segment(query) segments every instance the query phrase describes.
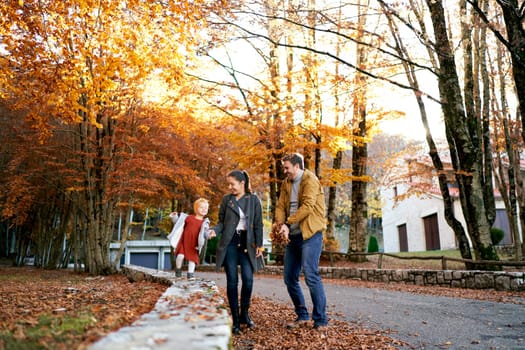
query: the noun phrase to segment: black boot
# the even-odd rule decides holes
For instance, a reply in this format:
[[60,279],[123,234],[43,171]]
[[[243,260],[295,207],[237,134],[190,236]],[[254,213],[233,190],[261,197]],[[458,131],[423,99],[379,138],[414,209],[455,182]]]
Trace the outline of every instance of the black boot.
[[247,328],[251,328],[255,326],[254,322],[250,318],[248,310],[249,310],[249,305],[247,306],[241,306],[241,312],[239,317],[240,319],[240,323],[245,324],[249,327]]
[[236,310],[235,312],[232,312],[232,319],[233,323],[232,328],[232,334],[235,335],[239,335],[240,333],[240,326],[239,315]]

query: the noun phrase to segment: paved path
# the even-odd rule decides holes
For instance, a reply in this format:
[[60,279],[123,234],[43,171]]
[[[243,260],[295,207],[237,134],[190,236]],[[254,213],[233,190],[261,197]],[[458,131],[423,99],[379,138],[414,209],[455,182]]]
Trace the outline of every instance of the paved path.
[[[328,302],[329,312],[341,314],[348,321],[355,321],[367,328],[393,331],[391,337],[409,343],[413,349],[477,349],[481,350],[496,349],[525,349],[525,305],[488,302],[466,299],[425,295],[376,289],[362,288],[332,284],[325,280],[325,286]],[[291,304],[282,279],[256,275],[253,292],[260,297],[268,297],[277,302]],[[196,276],[214,281],[219,287],[225,287],[225,273],[203,272],[197,271]],[[306,299],[309,303],[309,295],[306,287],[303,283]]]

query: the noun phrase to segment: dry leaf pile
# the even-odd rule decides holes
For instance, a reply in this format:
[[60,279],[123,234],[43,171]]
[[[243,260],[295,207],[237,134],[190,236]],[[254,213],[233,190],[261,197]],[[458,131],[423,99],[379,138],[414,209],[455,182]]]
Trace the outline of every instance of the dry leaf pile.
[[291,307],[275,303],[268,299],[256,297],[253,297],[250,315],[256,326],[250,330],[243,325],[241,329],[241,334],[233,338],[234,349],[238,350],[251,349],[288,349],[323,350],[382,349],[396,349],[407,344],[391,338],[387,331],[364,329],[355,324],[334,319],[337,315],[329,313],[329,326],[318,330],[312,328],[312,321],[302,327],[294,329],[287,329],[285,325],[296,317]]
[[272,230],[269,234],[269,237],[272,242],[272,244],[281,244],[285,245],[289,242],[288,238],[283,235],[280,231],[282,226],[282,224],[280,225],[276,225],[272,226]]
[[0,304],[2,308],[0,315],[0,349],[21,348],[15,347],[15,343],[28,344],[25,348],[38,349],[78,349],[123,326],[131,324],[143,314],[149,312],[168,286],[142,281],[131,284],[124,275],[99,276],[95,277],[85,274],[79,274],[64,270],[46,270],[31,268],[0,267]]

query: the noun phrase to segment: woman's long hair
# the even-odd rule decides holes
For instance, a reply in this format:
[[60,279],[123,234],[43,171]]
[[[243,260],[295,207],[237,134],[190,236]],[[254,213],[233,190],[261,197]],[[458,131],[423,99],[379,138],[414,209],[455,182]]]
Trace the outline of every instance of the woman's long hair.
[[236,179],[236,180],[240,182],[244,182],[244,188],[246,193],[251,193],[251,188],[249,176],[247,172],[246,171],[236,170],[232,170],[228,175],[228,177],[232,177]]

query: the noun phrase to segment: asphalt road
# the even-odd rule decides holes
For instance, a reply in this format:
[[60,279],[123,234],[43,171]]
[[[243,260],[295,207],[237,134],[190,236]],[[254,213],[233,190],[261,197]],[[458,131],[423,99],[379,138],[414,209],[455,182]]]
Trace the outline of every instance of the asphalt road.
[[[457,298],[423,295],[411,293],[345,286],[330,283],[324,280],[328,304],[328,310],[331,314],[348,321],[355,322],[369,329],[390,330],[392,338],[407,342],[414,349],[477,349],[481,350],[496,349],[525,349],[525,305],[489,302]],[[263,297],[268,297],[276,302],[291,303],[282,279],[255,275],[254,294]],[[220,287],[226,287],[225,273],[199,272],[197,267],[196,276],[212,280]],[[303,290],[310,309],[308,288],[303,284]]]

